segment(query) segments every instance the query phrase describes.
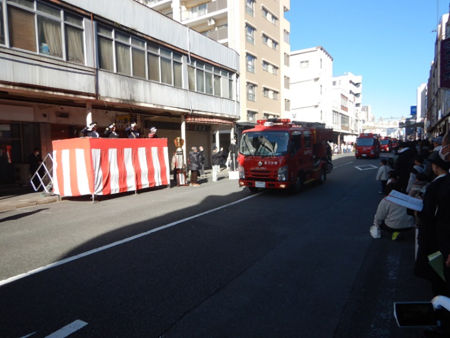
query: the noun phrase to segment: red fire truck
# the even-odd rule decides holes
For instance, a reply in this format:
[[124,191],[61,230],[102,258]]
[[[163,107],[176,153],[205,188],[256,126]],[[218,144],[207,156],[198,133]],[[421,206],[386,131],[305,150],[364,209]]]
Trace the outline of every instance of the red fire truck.
[[383,152],[391,152],[393,148],[392,145],[392,141],[390,137],[385,137],[381,139],[380,144],[380,151]]
[[368,158],[378,158],[380,153],[380,144],[377,135],[370,133],[361,133],[356,140],[355,158],[359,158],[363,157]]
[[254,191],[260,188],[265,189],[288,189],[294,191],[300,191],[303,185],[311,181],[324,182],[332,167],[331,160],[331,153],[327,141],[332,138],[332,130],[324,128],[324,124],[312,123],[292,122],[288,119],[270,119],[266,120],[258,120],[256,127],[244,131],[241,137],[238,157],[239,167],[239,186],[245,186]]

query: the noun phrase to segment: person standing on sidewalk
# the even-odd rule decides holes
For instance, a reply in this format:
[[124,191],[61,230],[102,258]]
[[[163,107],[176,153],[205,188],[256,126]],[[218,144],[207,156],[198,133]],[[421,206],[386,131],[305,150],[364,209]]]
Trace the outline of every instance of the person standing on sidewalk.
[[376,177],[376,180],[380,181],[380,189],[379,193],[381,194],[385,194],[386,192],[386,184],[389,177],[388,178],[388,173],[391,169],[387,164],[387,160],[385,159],[381,159],[381,165],[378,170]]
[[222,152],[219,151],[217,147],[214,147],[213,149],[212,160],[212,181],[215,182],[218,180],[218,174],[220,170],[220,166],[222,157]]
[[200,158],[199,153],[197,147],[193,146],[190,152],[189,151],[188,163],[189,169],[191,172],[191,176],[190,185],[193,186],[199,186],[198,181],[198,176],[201,165],[200,162]]
[[200,166],[199,171],[200,177],[202,177],[204,176],[205,160],[204,150],[203,146],[199,146],[199,158]]

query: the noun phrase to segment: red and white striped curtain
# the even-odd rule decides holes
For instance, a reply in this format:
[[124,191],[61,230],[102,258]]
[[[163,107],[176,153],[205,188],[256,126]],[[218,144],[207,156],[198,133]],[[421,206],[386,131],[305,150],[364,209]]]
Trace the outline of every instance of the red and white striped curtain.
[[167,139],[163,138],[151,139],[111,139],[78,138],[53,141],[53,185],[54,193],[63,197],[70,196],[95,195],[106,195],[131,191],[170,184],[170,171],[168,157]]

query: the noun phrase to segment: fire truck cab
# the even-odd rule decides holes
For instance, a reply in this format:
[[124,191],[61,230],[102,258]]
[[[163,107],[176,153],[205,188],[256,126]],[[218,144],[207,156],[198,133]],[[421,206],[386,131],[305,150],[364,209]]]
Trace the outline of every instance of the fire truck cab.
[[378,139],[377,135],[370,133],[364,133],[360,134],[356,141],[355,158],[378,158],[380,154],[380,143]]
[[324,128],[322,124],[312,123],[292,122],[288,119],[271,119],[267,120],[259,120],[255,128],[245,130],[241,136],[238,159],[239,167],[239,185],[248,187],[252,191],[259,189],[282,189],[299,191],[305,183],[312,181],[324,182],[329,171],[328,166],[331,161],[331,150],[327,142],[332,136],[332,130]]

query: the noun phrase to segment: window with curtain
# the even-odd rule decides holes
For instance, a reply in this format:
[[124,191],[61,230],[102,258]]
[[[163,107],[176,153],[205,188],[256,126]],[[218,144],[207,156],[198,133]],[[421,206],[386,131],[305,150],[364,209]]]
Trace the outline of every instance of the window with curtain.
[[208,94],[213,94],[213,73],[212,75],[213,68],[211,65],[205,64],[205,92]]
[[228,81],[229,89],[228,93],[228,97],[229,99],[233,99],[233,79],[230,77]]
[[251,26],[247,24],[246,25],[246,38],[247,42],[254,44],[254,33],[256,29]]
[[230,92],[228,82],[228,76],[229,78],[228,72],[223,70],[222,72],[221,70],[221,83],[222,97],[227,98],[229,98],[230,94]]
[[255,92],[256,86],[254,84],[248,83],[247,84],[247,100],[251,101],[255,101]]
[[133,76],[144,78],[146,77],[145,72],[145,52],[141,50],[134,48],[132,50],[132,58],[133,72]]
[[195,82],[196,84],[195,75],[195,68],[189,65],[188,68],[188,82],[189,90],[194,91],[195,91]]
[[131,37],[132,51],[132,60],[133,76],[144,78],[146,77],[145,66],[145,42],[141,40]]
[[116,42],[115,47],[116,45],[116,58],[117,72],[121,74],[127,75],[131,75],[130,49],[131,48],[127,45],[121,44],[123,43]]
[[106,70],[110,71],[114,71],[113,59],[113,55],[112,40],[103,37],[99,37],[98,41],[99,47],[98,45],[99,59],[99,67]]
[[161,64],[161,82],[172,85],[172,63],[171,65],[172,52],[169,50],[165,48],[160,48],[160,52],[161,58],[160,60]]
[[200,92],[204,93],[205,92],[204,75],[204,71],[200,69],[196,69],[196,79],[197,91]]
[[84,48],[83,29],[83,25],[82,18],[66,13],[65,16],[65,33],[66,53],[68,61],[77,63],[84,64]]
[[180,88],[182,88],[182,63],[174,60],[173,64],[174,80],[174,86]]
[[[44,4],[39,2],[37,4],[37,9],[38,13],[37,17],[38,35],[38,39],[39,53],[59,57],[63,56],[62,42],[61,23],[61,10]],[[38,15],[42,13],[43,15]]]
[[41,54],[45,54],[60,57],[62,57],[61,25],[60,22],[52,20],[41,16],[37,16],[38,24],[38,33],[39,51]]
[[221,94],[220,77],[220,75],[216,74],[214,74],[214,95],[216,96],[220,96]]
[[159,56],[149,53],[148,56],[148,71],[149,75],[148,75],[150,80],[158,81],[159,83],[160,79],[160,75]]
[[8,6],[8,26],[10,43],[12,47],[18,48],[31,51],[36,52],[35,27],[34,14],[24,10],[16,8],[12,6]]
[[3,21],[3,12],[2,3],[0,0],[0,44],[4,44],[5,42],[4,32]]

